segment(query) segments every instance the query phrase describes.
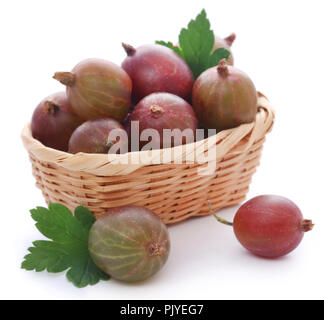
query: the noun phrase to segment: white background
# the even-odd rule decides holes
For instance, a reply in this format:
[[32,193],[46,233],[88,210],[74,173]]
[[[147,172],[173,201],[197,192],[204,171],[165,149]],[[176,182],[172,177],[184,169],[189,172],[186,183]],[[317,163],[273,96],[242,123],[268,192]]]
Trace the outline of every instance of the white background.
[[[23,1],[10,0],[0,3],[0,38],[1,164],[0,186],[1,190],[0,273],[0,299],[11,299],[190,299],[324,299],[324,257],[323,162],[324,114],[323,91],[324,86],[323,1],[281,1],[201,1],[71,1]],[[265,260],[250,255],[237,242],[230,228],[217,223],[212,217],[195,219],[170,227],[172,251],[168,262],[161,272],[144,283],[133,285],[124,284],[113,280],[83,289],[74,288],[65,278],[64,274],[37,273],[20,270],[20,264],[32,241],[41,238],[29,214],[29,209],[44,204],[40,191],[35,188],[29,161],[20,139],[20,132],[40,100],[49,94],[64,88],[50,77],[56,71],[69,70],[83,58],[98,57],[121,63],[125,55],[120,44],[123,40],[136,46],[162,39],[176,41],[179,30],[200,12],[202,8],[206,9],[216,34],[226,36],[234,31],[238,34],[234,49],[236,66],[248,73],[259,89],[269,97],[277,113],[275,126],[266,143],[261,164],[254,178],[248,197],[268,193],[286,196],[298,204],[307,218],[312,218],[316,224],[314,231],[306,235],[300,247],[290,255],[277,260]],[[220,211],[221,216],[231,219],[235,213],[236,207]]]

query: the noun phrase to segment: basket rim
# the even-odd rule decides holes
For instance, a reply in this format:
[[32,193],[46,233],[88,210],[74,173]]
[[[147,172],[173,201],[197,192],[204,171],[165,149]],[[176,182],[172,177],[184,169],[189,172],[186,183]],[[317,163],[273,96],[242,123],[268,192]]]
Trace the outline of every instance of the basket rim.
[[[217,159],[222,158],[239,142],[247,136],[251,135],[243,150],[237,152],[242,152],[250,147],[253,143],[266,135],[272,128],[275,116],[274,111],[268,100],[262,93],[258,92],[258,110],[255,122],[241,125],[237,127],[219,132],[215,135],[199,141],[184,145],[177,146],[172,148],[129,152],[124,154],[92,154],[82,153],[72,154],[44,146],[41,142],[32,137],[30,120],[24,127],[22,131],[21,136],[25,149],[33,156],[40,161],[53,163],[70,171],[76,171],[99,175],[116,175],[123,175],[128,174],[144,166],[162,164],[156,160],[161,160],[166,153],[172,154],[172,161],[167,163],[177,163],[177,157],[192,153],[196,154],[197,150],[202,150],[217,146]],[[134,164],[130,159],[150,159],[149,162],[144,161]],[[197,163],[196,155],[190,163]],[[217,161],[213,157],[207,161]],[[128,161],[126,165],[122,165],[123,161]]]

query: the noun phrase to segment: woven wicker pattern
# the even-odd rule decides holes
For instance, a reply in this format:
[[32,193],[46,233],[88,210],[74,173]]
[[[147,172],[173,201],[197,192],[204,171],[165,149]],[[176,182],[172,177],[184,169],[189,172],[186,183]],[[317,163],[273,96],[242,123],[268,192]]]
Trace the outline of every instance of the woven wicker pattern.
[[[41,189],[47,202],[58,202],[64,204],[73,210],[78,205],[86,206],[98,217],[111,207],[131,204],[148,207],[161,217],[166,224],[174,223],[191,217],[209,214],[206,200],[210,200],[215,210],[239,203],[245,198],[253,174],[258,166],[265,137],[272,127],[274,118],[274,113],[268,101],[263,95],[259,94],[259,110],[255,122],[232,129],[220,132],[215,136],[189,145],[168,149],[158,150],[154,152],[144,151],[140,153],[150,155],[150,160],[144,162],[123,164],[115,163],[125,157],[130,160],[133,153],[108,157],[108,155],[80,154],[74,155],[47,148],[31,137],[30,125],[26,126],[21,134],[25,147],[29,153],[37,186]],[[208,161],[216,161],[216,169],[212,174],[203,176],[198,173],[198,168],[206,166],[207,162],[199,164],[196,160],[200,152],[206,152],[201,147],[207,144],[210,148],[216,148],[216,157],[208,158]],[[179,164],[175,163],[179,154],[192,153],[196,153],[192,162]],[[174,151],[171,163],[163,164],[155,164],[157,159],[162,159],[164,152]]]

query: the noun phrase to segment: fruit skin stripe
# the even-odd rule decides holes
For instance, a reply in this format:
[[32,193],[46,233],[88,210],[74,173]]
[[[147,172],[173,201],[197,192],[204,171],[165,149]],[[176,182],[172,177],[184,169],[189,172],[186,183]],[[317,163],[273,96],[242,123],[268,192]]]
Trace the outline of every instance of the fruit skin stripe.
[[148,259],[148,262],[150,262],[150,268],[147,268],[147,272],[143,274],[146,275],[150,275],[152,270],[154,269],[154,265],[158,262],[159,266],[162,266],[163,265],[161,257],[155,257],[155,259]]
[[112,244],[108,243],[104,240],[98,240],[93,246],[95,247],[101,243],[105,245],[106,246],[111,247],[115,247],[124,249],[129,250],[133,250],[137,247],[128,247],[117,244]]
[[142,254],[142,252],[136,253],[137,254],[132,254],[121,256],[108,256],[97,253],[92,250],[89,249],[89,253],[90,251],[91,253],[96,255],[97,256],[108,259],[112,260],[128,258],[128,257],[141,256]]
[[155,257],[155,259],[154,260],[150,260],[152,261],[151,266],[150,270],[149,268],[150,273],[147,272],[147,274],[151,274],[151,272],[154,268],[154,264],[157,263],[159,264],[159,268],[157,269],[159,269],[163,266],[163,262],[161,258],[162,257]]
[[108,230],[118,234],[119,235],[131,241],[136,243],[142,247],[144,247],[141,243],[132,238],[129,237],[122,233],[118,232],[118,231],[108,227],[107,225],[106,227],[102,229],[107,230]]
[[123,278],[126,278],[127,276],[134,275],[144,264],[144,268],[146,265],[149,261],[149,260],[147,257],[145,260],[139,263],[136,267],[126,274]]
[[[128,100],[126,99],[120,98],[112,95],[106,94],[108,93],[103,92],[93,89],[87,88],[82,85],[79,84],[79,87],[84,89],[88,91],[90,93],[94,93],[92,94],[99,93],[101,95],[106,97],[112,100],[124,102],[126,102],[127,104]],[[99,99],[95,99],[98,101],[105,105],[107,104],[103,102]],[[95,95],[92,96],[95,97]]]
[[100,239],[100,236],[98,231],[96,229],[94,232],[99,240],[93,245],[95,246],[99,245],[101,243],[109,247],[112,246],[119,247],[121,248],[134,250],[134,249],[138,248],[137,245],[132,246],[128,247],[126,245],[126,247],[119,244],[119,242],[108,242],[104,239]]
[[163,226],[164,228],[163,224],[161,224],[160,229],[159,236],[158,237],[158,241],[156,242],[160,243],[161,242],[161,238],[163,233]]
[[[147,257],[144,261],[140,262],[137,266],[123,277],[124,278],[125,278],[130,275],[134,275],[142,266],[145,268],[147,264],[151,261],[153,260]],[[160,262],[161,263],[162,261],[160,257],[158,257],[158,259]],[[151,263],[151,270],[153,269],[153,265]],[[155,259],[154,258],[153,262],[156,260],[156,256]],[[155,257],[151,257],[153,258]]]
[[[77,91],[73,91],[72,94],[73,95],[77,95],[85,104],[89,106],[89,110],[91,110],[92,105],[83,97],[79,91],[78,89]],[[100,110],[94,106],[94,109],[98,111],[99,113],[101,110],[100,108]]]
[[[76,95],[77,96],[87,105],[91,108],[93,107],[94,111],[95,110],[102,115],[105,116],[102,112],[102,108],[97,108],[97,106],[95,105],[90,104],[87,100],[87,99],[83,97],[83,96],[79,91],[78,89],[77,91],[73,91],[72,95]],[[107,105],[105,102],[104,105]]]
[[144,227],[140,227],[138,223],[139,222],[134,221],[136,220],[130,219],[130,222],[133,224],[137,231],[138,231],[142,234],[144,235],[145,239],[145,240],[149,241],[150,239],[147,235],[145,231]]
[[133,265],[138,261],[136,260],[134,260],[129,263],[123,265],[119,265],[116,267],[109,268],[109,270],[113,271],[122,269],[123,268],[128,266]]

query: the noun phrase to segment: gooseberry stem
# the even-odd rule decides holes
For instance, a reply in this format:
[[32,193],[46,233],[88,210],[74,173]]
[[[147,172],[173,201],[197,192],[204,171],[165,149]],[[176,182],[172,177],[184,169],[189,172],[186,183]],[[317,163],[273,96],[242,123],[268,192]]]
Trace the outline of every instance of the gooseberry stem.
[[217,67],[218,73],[223,77],[227,77],[229,74],[229,70],[228,68],[226,59],[222,59],[219,63]]
[[233,223],[228,221],[224,219],[219,217],[214,213],[213,212],[211,205],[211,203],[209,199],[208,201],[208,205],[210,212],[210,214],[214,216],[216,220],[223,224],[230,226],[233,226]]
[[313,229],[314,225],[312,221],[313,220],[308,220],[306,219],[302,221],[301,226],[302,231],[306,233],[307,232],[311,231]]
[[44,111],[49,113],[53,115],[57,112],[58,112],[60,108],[53,102],[49,101],[45,101],[44,106]]
[[124,43],[122,43],[122,45],[128,56],[133,56],[135,54],[136,50],[134,47],[128,44]]
[[232,45],[236,38],[236,34],[234,33],[232,33],[232,34],[224,39],[226,43],[230,46],[232,46]]
[[76,80],[76,76],[73,73],[69,72],[56,72],[53,77],[56,81],[57,80],[63,84],[70,87],[74,85]]

